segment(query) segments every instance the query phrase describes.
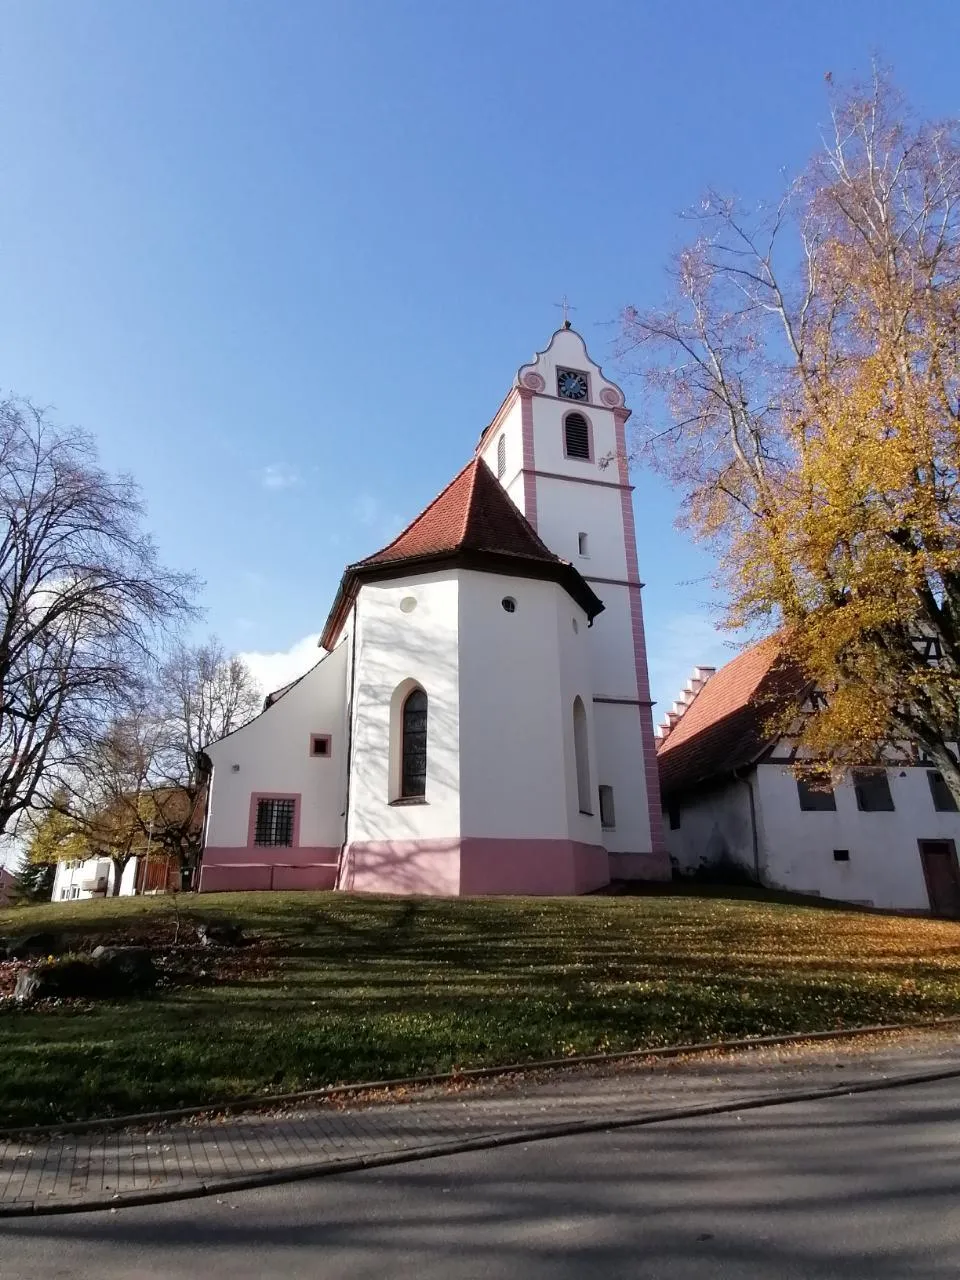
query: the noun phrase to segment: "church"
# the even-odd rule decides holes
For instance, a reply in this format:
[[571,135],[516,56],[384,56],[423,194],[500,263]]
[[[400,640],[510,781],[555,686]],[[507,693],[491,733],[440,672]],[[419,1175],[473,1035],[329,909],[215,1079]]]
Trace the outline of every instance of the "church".
[[581,337],[566,320],[543,351],[522,368],[460,474],[390,544],[346,568],[324,625],[320,660],[302,677],[269,697],[259,717],[206,749],[212,769],[199,890],[318,889],[428,895],[584,894],[618,880],[669,880],[670,866],[663,833],[625,430],[629,413],[622,392],[591,359]]

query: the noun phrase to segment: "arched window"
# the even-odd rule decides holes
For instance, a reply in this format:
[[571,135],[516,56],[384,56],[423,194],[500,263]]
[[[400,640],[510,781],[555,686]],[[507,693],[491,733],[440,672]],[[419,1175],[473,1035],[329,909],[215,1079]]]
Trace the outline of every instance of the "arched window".
[[578,696],[574,700],[573,715],[574,741],[579,811],[583,814],[592,816],[587,721],[583,700]]
[[401,779],[400,798],[416,798],[425,796],[426,783],[428,701],[426,693],[421,688],[414,688],[404,700],[402,711]]
[[505,435],[501,434],[498,442],[497,451],[497,477],[502,478],[506,470],[506,446]]
[[571,412],[564,417],[564,441],[565,455],[570,458],[591,461],[591,434],[590,425],[587,419],[581,412]]

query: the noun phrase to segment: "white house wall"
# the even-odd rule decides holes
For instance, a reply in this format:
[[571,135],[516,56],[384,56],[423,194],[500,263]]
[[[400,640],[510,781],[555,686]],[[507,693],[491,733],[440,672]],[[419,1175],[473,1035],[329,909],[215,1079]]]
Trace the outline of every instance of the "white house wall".
[[[935,811],[925,768],[888,768],[887,775],[895,809],[891,812],[860,812],[853,785],[848,781],[835,788],[836,812],[801,811],[795,777],[780,764],[764,764],[756,770],[767,883],[803,892],[819,892],[822,896],[892,908],[927,910],[929,902],[917,840],[951,839],[960,843],[960,814]],[[849,850],[850,862],[834,861],[833,849]]]
[[[332,887],[342,838],[346,763],[345,706],[351,644],[346,642],[327,655],[291,689],[253,721],[207,749],[214,765],[200,884],[201,889]],[[293,846],[266,848],[254,845],[254,827],[257,798],[293,798],[297,806]],[[312,735],[329,735],[329,756],[311,755]]]
[[696,794],[678,808],[681,826],[672,830],[669,821],[665,821],[665,832],[671,860],[682,875],[691,875],[704,868],[731,863],[751,876],[754,872],[753,832],[750,805],[750,794],[746,783],[740,780]]
[[[115,868],[110,858],[90,858],[75,866],[72,862],[61,862],[56,865],[51,901],[73,901],[112,896],[115,877]],[[123,869],[118,896],[133,896],[136,891],[136,874],[138,858],[132,857]],[[100,889],[85,887],[92,884],[104,886]]]

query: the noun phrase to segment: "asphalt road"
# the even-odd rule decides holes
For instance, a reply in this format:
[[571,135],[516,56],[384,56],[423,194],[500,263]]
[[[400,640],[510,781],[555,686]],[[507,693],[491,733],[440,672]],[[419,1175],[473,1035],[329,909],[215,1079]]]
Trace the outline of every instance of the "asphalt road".
[[404,1280],[579,1280],[583,1277],[676,1280],[724,1276],[734,1280],[817,1280],[821,1277],[956,1277],[960,1272],[960,1080],[811,1103],[780,1105],[755,1112],[535,1143],[227,1196],[115,1212],[0,1221],[1,1280],[307,1280]]

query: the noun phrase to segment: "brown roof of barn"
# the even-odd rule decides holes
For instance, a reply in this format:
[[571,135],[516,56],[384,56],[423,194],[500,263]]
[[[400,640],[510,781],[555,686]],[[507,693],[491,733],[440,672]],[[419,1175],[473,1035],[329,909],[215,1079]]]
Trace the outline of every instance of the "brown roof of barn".
[[449,484],[388,546],[347,568],[320,640],[323,647],[330,648],[339,632],[358,582],[420,570],[426,572],[449,565],[455,560],[459,565],[520,576],[545,578],[559,582],[592,618],[604,609],[601,601],[571,563],[550,552],[521,511],[516,507],[484,461],[474,457]]
[[770,719],[791,701],[799,697],[808,683],[796,666],[784,658],[776,636],[768,637],[730,661],[706,682],[676,724],[659,745],[657,754],[662,793],[668,797],[708,784],[756,762],[771,744]]

